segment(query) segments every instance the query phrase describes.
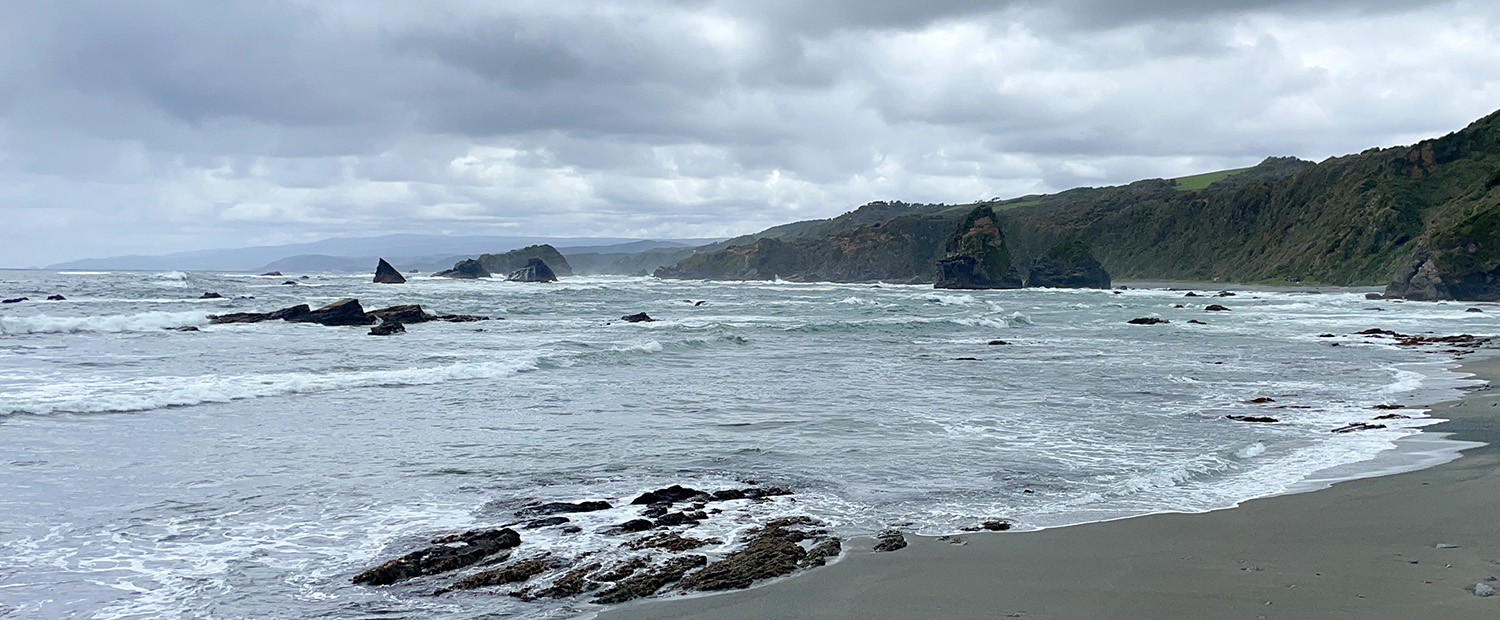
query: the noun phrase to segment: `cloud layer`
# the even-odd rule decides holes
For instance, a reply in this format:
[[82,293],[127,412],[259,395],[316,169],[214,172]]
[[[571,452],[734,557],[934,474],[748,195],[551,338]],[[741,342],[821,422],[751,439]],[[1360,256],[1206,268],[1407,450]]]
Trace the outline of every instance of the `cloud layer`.
[[1500,107],[1500,7],[1481,1],[1230,0],[896,1],[749,2],[678,0],[629,2],[448,0],[429,2],[302,0],[240,2],[35,0],[0,4],[0,215],[0,265],[35,265],[84,256],[159,252],[403,231],[587,236],[696,237],[738,234],[797,219],[832,216],[871,200],[961,202],[1250,165],[1269,154],[1323,157],[1445,133]]

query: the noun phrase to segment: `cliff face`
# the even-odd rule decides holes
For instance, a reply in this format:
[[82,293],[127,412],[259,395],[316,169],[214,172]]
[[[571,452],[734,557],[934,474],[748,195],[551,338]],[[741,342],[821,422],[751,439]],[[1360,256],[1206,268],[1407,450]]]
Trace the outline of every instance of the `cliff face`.
[[1056,194],[957,206],[873,203],[836,218],[793,223],[703,249],[674,267],[661,270],[664,277],[772,277],[766,270],[729,256],[765,239],[774,239],[787,257],[772,271],[786,279],[932,281],[946,238],[975,207],[990,207],[1009,251],[1026,265],[1060,243],[1075,240],[1088,244],[1101,267],[1116,279],[1165,279],[1348,285],[1392,284],[1392,296],[1476,299],[1500,298],[1500,114],[1495,113],[1458,132],[1409,147],[1375,149],[1314,164],[1290,158],[1274,158],[1198,190],[1184,191],[1168,180],[1147,180],[1116,187],[1075,189]]
[[1022,280],[1014,266],[996,215],[989,206],[980,206],[971,211],[950,237],[944,247],[946,257],[937,263],[939,273],[935,287],[949,289],[1013,289],[1022,287]]
[[1090,288],[1109,289],[1112,283],[1110,275],[1094,257],[1090,247],[1082,241],[1072,240],[1055,245],[1044,255],[1031,261],[1025,284],[1030,287],[1073,288]]

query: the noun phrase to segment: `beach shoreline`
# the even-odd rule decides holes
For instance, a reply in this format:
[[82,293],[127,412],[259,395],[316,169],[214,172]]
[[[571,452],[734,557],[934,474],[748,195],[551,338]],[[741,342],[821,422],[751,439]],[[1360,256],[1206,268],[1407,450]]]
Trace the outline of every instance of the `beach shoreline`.
[[1500,596],[1476,597],[1474,587],[1500,575],[1500,471],[1500,393],[1489,389],[1500,377],[1500,358],[1473,356],[1456,369],[1488,384],[1456,400],[1432,405],[1429,415],[1449,420],[1426,428],[1416,437],[1474,442],[1459,458],[1427,469],[1343,481],[1325,489],[1249,500],[1235,508],[1202,513],[1167,513],[1026,532],[963,535],[934,538],[909,536],[910,547],[894,553],[874,554],[868,540],[852,540],[845,558],[838,563],[757,588],[714,595],[645,601],[598,613],[600,620],[647,618],[893,618],[1471,618],[1500,616]]

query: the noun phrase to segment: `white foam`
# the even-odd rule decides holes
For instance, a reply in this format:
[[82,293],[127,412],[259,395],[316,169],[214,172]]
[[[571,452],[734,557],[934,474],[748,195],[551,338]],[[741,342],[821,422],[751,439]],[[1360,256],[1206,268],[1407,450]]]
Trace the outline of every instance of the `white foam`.
[[1265,453],[1267,448],[1263,443],[1255,442],[1240,449],[1235,452],[1235,457],[1242,459],[1250,459]]
[[540,355],[534,353],[507,360],[453,363],[434,367],[347,372],[145,377],[127,380],[78,378],[65,383],[30,382],[12,391],[0,392],[0,402],[7,402],[5,413],[36,414],[126,412],[296,394],[314,393],[353,388],[428,385],[458,380],[497,379],[535,368]]
[[11,317],[0,317],[0,335],[13,335],[47,333],[79,333],[94,332],[109,333],[155,331],[174,327],[207,324],[207,311],[177,312],[151,311],[146,313],[73,317],[58,317],[46,315]]

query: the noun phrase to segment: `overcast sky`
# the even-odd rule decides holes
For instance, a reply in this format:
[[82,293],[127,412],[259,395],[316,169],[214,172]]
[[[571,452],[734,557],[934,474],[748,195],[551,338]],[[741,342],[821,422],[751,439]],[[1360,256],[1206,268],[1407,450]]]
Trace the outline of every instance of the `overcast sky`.
[[88,256],[178,251],[402,232],[662,238],[728,236],[800,219],[834,216],[871,200],[954,203],[1251,165],[1270,154],[1322,158],[1444,134],[1500,107],[1500,4],[1491,0],[1070,0],[1050,1],[905,0],[591,1],[555,0],[223,0],[10,0],[0,3],[0,265],[29,266]]

